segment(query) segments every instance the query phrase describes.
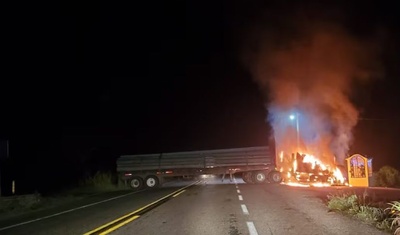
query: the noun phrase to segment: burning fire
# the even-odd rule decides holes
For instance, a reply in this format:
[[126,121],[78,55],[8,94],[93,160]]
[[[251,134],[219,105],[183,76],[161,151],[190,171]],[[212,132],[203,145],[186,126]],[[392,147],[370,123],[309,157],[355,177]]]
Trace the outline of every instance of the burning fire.
[[279,155],[279,160],[281,165],[280,170],[282,174],[285,179],[285,184],[290,186],[305,187],[326,187],[331,186],[334,184],[345,185],[345,179],[340,169],[332,164],[325,163],[318,158],[313,155],[309,154],[303,154],[297,153],[296,155],[292,154],[292,156],[285,155],[282,151]]
[[312,186],[315,187],[328,187],[332,185],[328,183],[319,182],[317,183],[313,183]]
[[309,187],[311,186],[307,184],[303,184],[294,182],[287,182],[283,184],[285,184],[285,185],[297,187]]
[[318,159],[311,155],[305,154],[303,161],[303,163],[311,163],[312,165],[312,169],[315,169],[316,165],[319,165],[321,168],[321,170],[326,170],[326,166]]
[[343,184],[345,183],[345,179],[342,174],[339,168],[336,168],[333,174],[336,179],[339,183]]
[[[312,21],[294,18],[283,23],[289,30],[283,34],[279,28],[271,27],[265,27],[265,24],[260,24],[251,40],[250,47],[245,52],[245,60],[255,80],[269,97],[268,110],[268,121],[273,129],[275,147],[278,151],[277,164],[282,170],[283,178],[290,172],[290,176],[287,181],[315,183],[319,182],[344,183],[345,179],[336,164],[343,164],[353,138],[352,132],[359,119],[359,112],[350,99],[353,84],[357,81],[365,82],[370,78],[380,75],[380,63],[376,59],[378,47],[370,46],[369,41],[363,36],[361,40],[340,25],[332,24],[322,20]],[[295,156],[291,154],[299,151],[308,153]],[[256,37],[259,35],[269,35],[266,37]],[[294,17],[301,14],[288,14]]]

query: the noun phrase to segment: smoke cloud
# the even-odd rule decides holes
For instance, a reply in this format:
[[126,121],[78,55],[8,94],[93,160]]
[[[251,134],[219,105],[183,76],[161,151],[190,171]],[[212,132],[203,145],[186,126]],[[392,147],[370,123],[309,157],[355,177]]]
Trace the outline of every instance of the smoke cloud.
[[375,47],[370,43],[356,38],[337,25],[317,23],[319,24],[309,24],[305,27],[292,27],[297,30],[286,32],[284,38],[281,31],[268,31],[260,38],[247,62],[255,80],[268,96],[268,120],[273,128],[277,151],[284,151],[288,153],[299,151],[309,153],[321,158],[327,163],[333,163],[334,156],[338,162],[343,163],[352,142],[352,130],[357,124],[359,113],[350,100],[354,83],[368,80],[377,74],[375,55]]

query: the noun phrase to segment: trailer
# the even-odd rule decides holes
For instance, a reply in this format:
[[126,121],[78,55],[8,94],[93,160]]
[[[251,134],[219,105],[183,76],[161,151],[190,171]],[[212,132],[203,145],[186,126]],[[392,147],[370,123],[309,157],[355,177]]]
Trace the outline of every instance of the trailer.
[[276,170],[275,161],[275,153],[267,146],[256,147],[225,149],[179,152],[150,154],[128,155],[122,155],[117,160],[117,171],[121,180],[127,185],[136,190],[140,189],[144,187],[150,188],[154,188],[159,186],[169,178],[191,178],[210,175],[223,175],[227,174],[234,175],[240,175],[245,182],[250,184],[275,183],[280,183],[282,179],[280,172]]

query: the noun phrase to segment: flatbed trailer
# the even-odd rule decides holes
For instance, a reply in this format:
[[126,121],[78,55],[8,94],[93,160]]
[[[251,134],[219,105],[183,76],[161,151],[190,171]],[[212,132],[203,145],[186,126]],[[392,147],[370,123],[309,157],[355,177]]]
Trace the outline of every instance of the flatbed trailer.
[[150,154],[128,155],[123,155],[118,158],[117,163],[117,171],[121,179],[132,188],[136,190],[144,187],[151,188],[159,186],[168,178],[187,177],[198,177],[204,175],[216,175],[231,174],[240,175],[246,183],[254,183],[258,184],[270,182],[273,183],[280,183],[282,179],[280,172],[276,171],[275,160],[275,155],[268,146],[226,149],[178,152]]

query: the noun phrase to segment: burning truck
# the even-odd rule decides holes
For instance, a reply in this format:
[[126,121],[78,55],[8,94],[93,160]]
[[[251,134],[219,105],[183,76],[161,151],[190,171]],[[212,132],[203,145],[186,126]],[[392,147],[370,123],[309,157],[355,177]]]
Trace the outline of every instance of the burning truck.
[[291,185],[321,186],[342,185],[347,185],[346,172],[344,165],[345,156],[347,156],[350,133],[344,131],[340,134],[334,129],[345,129],[336,127],[324,118],[314,112],[299,109],[283,110],[279,107],[270,107],[271,114],[270,121],[274,130],[274,139],[276,150],[276,164],[277,168],[281,173],[284,183]]
[[344,175],[344,167],[338,166],[335,164],[321,161],[320,159],[310,154],[298,153],[300,152],[289,154],[281,151],[276,162],[277,166],[280,171],[282,175],[283,181],[285,184],[292,185],[330,186],[335,185],[346,185],[347,181]]

